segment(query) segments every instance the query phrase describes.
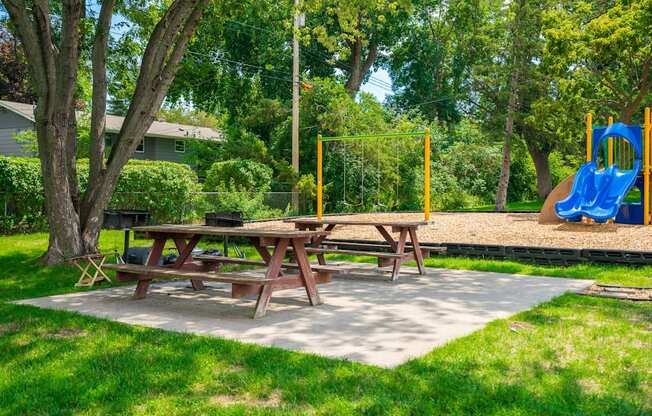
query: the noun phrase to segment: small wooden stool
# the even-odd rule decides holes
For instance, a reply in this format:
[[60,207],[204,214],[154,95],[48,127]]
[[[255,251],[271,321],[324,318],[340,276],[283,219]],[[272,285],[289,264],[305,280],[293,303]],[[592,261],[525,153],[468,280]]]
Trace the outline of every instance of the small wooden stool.
[[107,254],[97,253],[99,254],[94,254],[69,258],[68,262],[76,266],[81,272],[80,278],[74,287],[90,287],[97,283],[104,281],[112,282],[111,280],[104,272],[102,268],[108,256]]

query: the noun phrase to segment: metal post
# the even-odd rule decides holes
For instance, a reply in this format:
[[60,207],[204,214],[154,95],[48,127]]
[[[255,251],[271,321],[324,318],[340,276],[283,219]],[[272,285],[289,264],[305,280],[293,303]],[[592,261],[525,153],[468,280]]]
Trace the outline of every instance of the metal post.
[[643,138],[644,142],[644,161],[643,159],[644,166],[643,170],[644,180],[644,216],[643,221],[644,225],[649,225],[650,221],[650,140],[652,140],[652,124],[650,108],[646,106],[644,114],[644,134]]
[[[609,166],[613,165],[614,161],[614,153],[613,138],[609,136],[608,141],[608,161],[607,165]],[[613,124],[613,117],[610,116],[608,119],[608,124],[609,126]]]
[[424,137],[424,216],[426,221],[429,221],[430,217],[430,129],[426,127]]
[[318,134],[317,139],[317,203],[317,218],[321,220],[323,213],[323,174],[323,168],[322,164],[323,156],[323,147],[322,138],[321,134]]
[[126,262],[130,245],[130,229],[126,228],[128,229],[124,229],[124,236],[123,253],[122,257],[123,257],[124,262]]
[[592,159],[592,114],[587,112],[586,119],[586,159],[589,163]]

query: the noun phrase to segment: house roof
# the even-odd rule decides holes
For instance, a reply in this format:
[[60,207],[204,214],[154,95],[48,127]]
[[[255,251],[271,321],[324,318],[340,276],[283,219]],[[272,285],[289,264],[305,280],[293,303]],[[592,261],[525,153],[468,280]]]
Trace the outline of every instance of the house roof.
[[[149,137],[158,137],[178,139],[193,139],[213,141],[222,141],[223,135],[221,131],[211,128],[157,121],[154,121],[145,135]],[[0,106],[16,114],[34,122],[34,105],[0,100]],[[110,133],[119,133],[125,117],[113,115],[106,115],[106,131]]]

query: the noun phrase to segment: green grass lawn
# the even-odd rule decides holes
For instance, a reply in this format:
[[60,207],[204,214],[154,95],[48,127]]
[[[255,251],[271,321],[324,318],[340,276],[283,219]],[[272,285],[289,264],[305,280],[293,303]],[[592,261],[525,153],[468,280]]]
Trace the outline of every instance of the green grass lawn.
[[[446,414],[513,415],[652,415],[652,305],[648,304],[565,295],[510,318],[493,322],[483,329],[392,370],[236,342],[125,325],[71,313],[0,303],[0,414],[76,414],[83,415],[112,414],[217,414],[240,415],[332,414],[415,415]],[[35,262],[48,241],[43,233],[25,236],[0,237],[0,301],[74,291],[77,272],[67,266],[44,269]],[[651,268],[578,266],[567,268],[531,266],[518,263],[447,258],[428,259],[429,266],[586,278],[637,285],[650,283]],[[121,245],[121,233],[105,232],[101,240],[104,251]]]
[[[507,211],[524,211],[539,212],[542,206],[544,201],[540,200],[536,200],[534,201],[511,202],[507,204]],[[451,211],[468,212],[491,212],[495,211],[495,205],[491,204],[492,205],[485,205],[481,206],[464,208],[457,210],[453,210]]]

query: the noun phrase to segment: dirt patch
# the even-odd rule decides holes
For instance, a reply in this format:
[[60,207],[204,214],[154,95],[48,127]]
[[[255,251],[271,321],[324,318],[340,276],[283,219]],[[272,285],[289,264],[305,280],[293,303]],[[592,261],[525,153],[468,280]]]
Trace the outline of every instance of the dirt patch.
[[[527,246],[587,249],[612,249],[638,251],[649,251],[652,246],[652,234],[647,226],[639,225],[613,224],[584,224],[570,223],[543,225],[538,223],[538,213],[431,213],[431,223],[419,229],[419,237],[422,242],[443,243],[491,244],[513,246]],[[381,240],[382,238],[375,228],[370,226],[344,226],[334,229],[330,238],[344,239]],[[384,221],[416,221],[423,220],[423,213],[370,213],[340,216],[335,217],[341,219]],[[293,225],[282,221],[253,222],[244,226],[253,228],[280,227],[292,229]]]
[[283,404],[281,392],[275,389],[268,397],[263,399],[259,398],[254,398],[247,394],[241,396],[225,395],[218,395],[211,397],[210,402],[215,405],[225,406],[238,405],[244,405],[258,407],[278,407]]
[[9,333],[18,331],[21,327],[18,323],[14,322],[10,322],[8,323],[0,324],[0,336],[2,336]]
[[652,301],[652,288],[630,287],[594,284],[592,286],[585,290],[582,294],[593,296],[603,297],[626,300],[641,301]]
[[526,322],[518,321],[510,321],[508,324],[509,329],[513,332],[519,332],[532,330],[534,327],[533,325]]

